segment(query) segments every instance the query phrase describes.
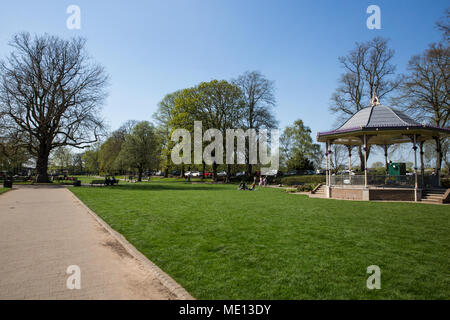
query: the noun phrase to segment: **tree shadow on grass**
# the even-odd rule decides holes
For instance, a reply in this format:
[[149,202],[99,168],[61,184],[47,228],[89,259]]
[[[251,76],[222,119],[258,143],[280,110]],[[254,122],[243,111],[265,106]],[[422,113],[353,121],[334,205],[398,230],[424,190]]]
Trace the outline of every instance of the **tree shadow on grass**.
[[110,187],[105,187],[103,188],[122,190],[146,190],[150,191],[167,190],[193,191],[210,190],[220,191],[229,190],[228,185],[219,184],[214,185],[200,184],[189,184],[182,182],[172,182],[168,183],[147,183],[125,184],[120,184],[116,186]]

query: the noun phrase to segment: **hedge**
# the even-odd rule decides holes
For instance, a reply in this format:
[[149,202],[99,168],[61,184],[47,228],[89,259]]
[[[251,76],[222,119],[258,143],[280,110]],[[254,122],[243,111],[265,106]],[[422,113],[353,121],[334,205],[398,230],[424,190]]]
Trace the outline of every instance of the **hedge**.
[[326,175],[305,175],[301,176],[290,176],[281,178],[281,183],[284,185],[297,185],[312,184],[325,183],[326,179]]
[[440,179],[441,185],[442,187],[446,188],[450,188],[450,178],[442,178]]
[[302,185],[298,185],[296,188],[298,192],[309,192],[313,190],[316,186],[318,184],[306,184]]

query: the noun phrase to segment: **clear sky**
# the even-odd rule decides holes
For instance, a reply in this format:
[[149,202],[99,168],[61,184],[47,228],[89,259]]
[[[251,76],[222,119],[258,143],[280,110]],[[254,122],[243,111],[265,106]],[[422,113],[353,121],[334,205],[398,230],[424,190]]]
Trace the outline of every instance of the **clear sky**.
[[[88,39],[88,50],[95,60],[104,65],[111,77],[110,95],[102,111],[111,129],[116,129],[127,119],[150,120],[159,102],[167,93],[213,79],[231,79],[248,70],[259,70],[268,78],[275,81],[277,102],[276,115],[282,128],[300,117],[312,129],[314,138],[317,132],[333,128],[335,118],[329,111],[330,97],[336,86],[341,70],[337,59],[353,48],[355,42],[368,40],[376,36],[391,38],[390,46],[396,51],[395,60],[399,72],[404,71],[410,57],[423,51],[430,43],[440,40],[440,34],[435,28],[435,22],[450,4],[448,0],[417,1],[407,0],[326,0],[302,1],[230,0],[86,1],[76,0],[30,1],[2,1],[0,12],[0,57],[4,57],[11,51],[7,44],[13,34],[22,31],[56,34],[64,37],[82,36]],[[81,30],[66,29],[67,7],[72,4],[81,7]],[[370,30],[366,27],[367,7],[374,4],[381,8],[381,30]]]

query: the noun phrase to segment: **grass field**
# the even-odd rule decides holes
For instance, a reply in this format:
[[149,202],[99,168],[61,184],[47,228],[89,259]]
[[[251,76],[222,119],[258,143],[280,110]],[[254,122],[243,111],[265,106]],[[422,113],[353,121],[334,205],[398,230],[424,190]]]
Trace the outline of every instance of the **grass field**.
[[[186,184],[182,182],[153,182],[148,183],[124,184],[114,187],[70,188],[77,196],[116,230],[122,234],[140,251],[175,279],[195,297],[202,299],[450,299],[450,293],[450,206],[407,203],[356,202],[324,199],[311,199],[306,196],[288,194],[277,189],[260,189],[256,191],[237,191],[235,185]],[[366,289],[367,269],[371,264],[381,267],[381,290]]]
[[11,189],[7,188],[0,187],[0,194],[4,193],[10,190]]

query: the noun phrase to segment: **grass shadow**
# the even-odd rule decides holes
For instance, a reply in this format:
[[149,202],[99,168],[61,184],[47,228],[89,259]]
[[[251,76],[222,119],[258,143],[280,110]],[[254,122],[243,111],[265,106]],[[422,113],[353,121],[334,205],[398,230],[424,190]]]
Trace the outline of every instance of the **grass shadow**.
[[210,184],[197,184],[183,183],[185,182],[179,183],[174,182],[166,183],[155,183],[150,182],[150,183],[123,184],[110,187],[100,187],[103,188],[110,189],[129,190],[133,191],[134,190],[145,190],[149,191],[168,190],[188,191],[209,190],[228,190],[230,189],[228,185],[214,184],[216,185]]

